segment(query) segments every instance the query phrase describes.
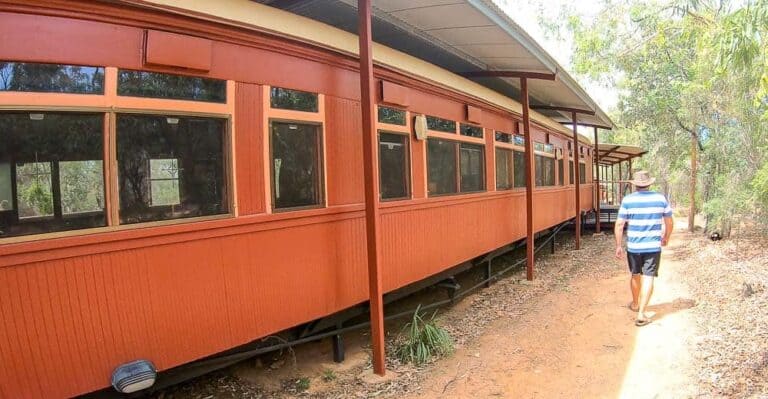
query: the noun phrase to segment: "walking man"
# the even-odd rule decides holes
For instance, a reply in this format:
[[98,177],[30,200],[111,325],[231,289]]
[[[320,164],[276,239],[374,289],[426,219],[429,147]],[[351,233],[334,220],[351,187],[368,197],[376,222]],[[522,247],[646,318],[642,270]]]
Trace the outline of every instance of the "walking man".
[[645,312],[653,290],[654,278],[658,276],[658,271],[662,247],[667,245],[673,229],[672,210],[666,198],[661,194],[649,190],[649,186],[656,180],[646,171],[637,171],[634,175],[634,179],[629,182],[637,188],[635,192],[623,198],[615,225],[615,234],[616,246],[615,255],[617,259],[622,259],[623,251],[622,245],[624,228],[627,224],[627,258],[631,275],[630,285],[632,296],[632,301],[629,305],[630,310],[638,312],[635,323],[638,327],[651,323],[651,316]]

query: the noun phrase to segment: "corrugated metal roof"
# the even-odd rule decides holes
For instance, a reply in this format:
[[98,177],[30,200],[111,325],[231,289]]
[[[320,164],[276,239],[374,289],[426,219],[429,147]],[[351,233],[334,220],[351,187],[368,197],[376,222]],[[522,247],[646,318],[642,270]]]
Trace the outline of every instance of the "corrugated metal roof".
[[[532,106],[541,105],[574,108],[594,111],[595,115],[578,114],[578,122],[613,127],[613,122],[579,84],[532,38],[491,0],[373,0],[373,15],[372,28],[374,41],[424,60],[456,73],[484,71],[512,71],[557,73],[557,81],[529,79],[529,90]],[[268,5],[325,23],[352,33],[357,33],[357,0],[254,0],[260,3]],[[478,83],[515,99],[519,99],[519,78],[474,78]],[[561,122],[571,122],[570,112],[541,110],[541,113]]]
[[600,160],[600,164],[608,165],[612,165],[642,156],[648,151],[638,146],[622,144],[600,143],[598,146]]

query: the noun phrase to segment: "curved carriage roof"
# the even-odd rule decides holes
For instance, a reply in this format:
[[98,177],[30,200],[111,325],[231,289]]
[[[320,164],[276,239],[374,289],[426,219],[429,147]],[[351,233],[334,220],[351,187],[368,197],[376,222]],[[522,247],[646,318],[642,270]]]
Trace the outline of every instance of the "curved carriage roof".
[[[523,111],[519,101],[519,78],[478,78],[471,80],[458,75],[462,72],[490,70],[514,70],[526,72],[557,73],[556,81],[529,80],[531,104],[576,108],[593,111],[595,116],[579,114],[579,122],[610,127],[614,124],[564,69],[503,12],[489,0],[374,0],[373,31],[374,40],[373,55],[375,63],[416,75],[425,80],[449,87],[519,114]],[[217,21],[298,40],[357,57],[358,52],[356,0],[224,0],[210,1],[188,0],[123,0],[135,4]],[[570,122],[570,114],[550,110],[531,111],[531,119],[565,135],[572,132],[560,122]],[[592,143],[588,137],[580,134],[580,141]]]

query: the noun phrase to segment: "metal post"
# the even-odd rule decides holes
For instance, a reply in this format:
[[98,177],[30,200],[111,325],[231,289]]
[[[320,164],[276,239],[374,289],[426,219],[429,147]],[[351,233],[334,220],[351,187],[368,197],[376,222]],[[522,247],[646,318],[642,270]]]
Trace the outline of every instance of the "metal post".
[[[334,362],[339,363],[343,362],[345,358],[345,351],[343,338],[341,333],[332,336],[333,356]],[[341,323],[337,323],[336,328],[340,331],[343,327],[343,323],[339,322]]]
[[618,165],[619,183],[618,181],[619,195],[619,200],[623,199],[624,194],[623,189],[623,182],[622,184],[623,177],[622,166],[623,162],[619,162]]
[[[628,179],[632,179],[633,177],[632,160],[631,158],[628,162]],[[634,186],[632,184],[628,184],[628,186],[630,193],[634,191],[633,190]]]
[[575,200],[576,215],[575,226],[576,233],[575,238],[575,249],[580,250],[581,228],[580,192],[580,160],[579,145],[577,129],[577,116],[576,112],[572,112],[573,142],[574,166]]
[[527,280],[533,280],[534,276],[534,244],[533,207],[533,185],[534,183],[532,175],[533,171],[533,149],[532,138],[530,133],[529,104],[527,78],[523,77],[521,80],[521,96],[524,136],[526,170],[525,168],[526,190],[526,263],[527,268],[526,273]]
[[358,0],[358,21],[361,101],[363,140],[363,149],[366,229],[367,257],[368,268],[372,349],[373,355],[373,367],[374,373],[383,376],[385,372],[384,323],[383,310],[383,293],[380,267],[381,263],[380,246],[379,204],[380,200],[379,191],[378,160],[378,147],[374,116],[375,96],[372,57],[371,16],[371,0]]
[[600,181],[600,166],[598,134],[598,128],[594,126],[594,157],[593,161],[596,166],[596,175],[595,179],[596,193],[595,216],[595,233],[601,233],[600,216],[600,202],[601,198]]
[[615,206],[616,200],[616,188],[615,183],[616,185],[615,174],[615,164],[610,165],[611,171],[611,187],[612,195],[611,193],[612,202]]

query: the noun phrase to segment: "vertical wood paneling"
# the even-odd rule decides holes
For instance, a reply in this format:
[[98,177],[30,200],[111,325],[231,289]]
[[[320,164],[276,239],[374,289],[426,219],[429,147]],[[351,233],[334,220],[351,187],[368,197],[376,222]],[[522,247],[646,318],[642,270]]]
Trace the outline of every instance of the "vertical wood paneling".
[[359,102],[330,96],[326,96],[326,108],[325,143],[327,183],[326,189],[328,197],[328,205],[334,205],[360,203],[364,201],[363,179],[361,111]]
[[265,208],[263,161],[263,151],[262,86],[244,83],[237,83],[236,88],[235,111],[236,115],[234,132],[237,194],[237,202],[240,215],[249,215],[264,212]]

